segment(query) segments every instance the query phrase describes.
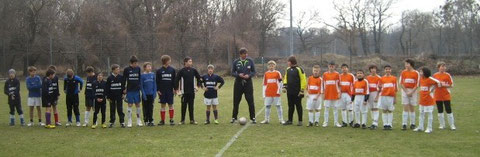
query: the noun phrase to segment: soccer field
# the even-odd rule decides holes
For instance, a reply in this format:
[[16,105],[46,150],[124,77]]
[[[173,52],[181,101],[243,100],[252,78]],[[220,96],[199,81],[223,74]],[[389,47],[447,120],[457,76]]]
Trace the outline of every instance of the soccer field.
[[[394,118],[393,131],[345,128],[334,128],[331,121],[328,128],[298,126],[294,125],[283,126],[278,123],[276,108],[272,108],[271,124],[265,125],[259,124],[242,126],[238,124],[230,124],[232,108],[233,78],[227,78],[226,83],[219,93],[220,104],[219,109],[220,124],[203,125],[206,107],[203,103],[203,91],[197,93],[195,101],[195,115],[198,125],[185,125],[145,127],[120,128],[117,121],[116,127],[104,129],[100,128],[94,129],[87,127],[58,127],[54,129],[46,129],[40,126],[28,127],[20,127],[17,115],[16,126],[9,126],[7,98],[3,93],[0,97],[0,131],[0,156],[101,156],[105,155],[110,156],[215,156],[224,148],[223,156],[374,156],[480,156],[480,120],[479,108],[480,77],[456,77],[452,103],[457,129],[456,131],[444,130],[439,130],[436,109],[434,113],[434,132],[430,134],[414,132],[410,130],[404,131],[400,130],[401,112],[402,106],[397,102]],[[258,123],[264,119],[263,102],[261,95],[261,79],[255,79],[255,100]],[[65,96],[62,92],[59,102],[59,113],[62,124],[66,123],[66,113]],[[30,119],[26,102],[27,92],[24,81],[21,83],[22,105],[26,120]],[[175,121],[180,122],[180,104],[179,97],[175,97]],[[248,108],[243,98],[240,108],[240,116],[248,117]],[[85,109],[83,93],[80,98],[80,107],[82,123]],[[154,110],[155,124],[159,119],[160,105],[156,102]],[[286,96],[281,96],[285,120],[287,111]],[[304,125],[308,119],[306,110],[304,110]],[[109,119],[109,108],[107,104],[107,123]],[[60,88],[63,88],[63,81],[60,81]],[[294,124],[298,121],[295,113]],[[233,137],[240,131],[239,137]],[[224,146],[233,141],[229,147]],[[5,83],[0,83],[2,89]],[[38,118],[33,118],[36,123]],[[321,120],[323,122],[323,110]]]

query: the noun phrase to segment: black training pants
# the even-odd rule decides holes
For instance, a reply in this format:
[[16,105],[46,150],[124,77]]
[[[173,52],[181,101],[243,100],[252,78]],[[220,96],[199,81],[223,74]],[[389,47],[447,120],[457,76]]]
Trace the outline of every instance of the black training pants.
[[115,112],[117,112],[118,113],[120,121],[120,123],[124,123],[124,118],[125,114],[123,112],[123,102],[121,96],[120,98],[116,98],[111,100],[110,103],[110,123],[114,124],[116,119]]
[[142,99],[142,105],[144,120],[144,122],[153,122],[153,107],[154,100],[153,95],[146,95],[147,100]]
[[79,98],[78,94],[68,94],[66,97],[67,112],[67,116],[70,117],[72,117],[72,110],[76,116],[78,116],[80,115],[79,108]]
[[100,110],[101,112],[102,119],[101,124],[104,124],[106,120],[105,121],[106,117],[106,101],[104,100],[105,101],[101,102],[96,101],[95,105],[95,109],[93,119],[93,124],[96,124],[97,120],[97,114],[98,114]]
[[237,119],[238,119],[238,115],[239,105],[241,101],[243,93],[244,95],[245,93],[245,98],[247,102],[249,107],[249,112],[250,118],[252,121],[255,117],[255,109],[253,93],[253,84],[251,79],[246,80],[240,79],[235,79],[234,87],[234,91],[233,94],[234,94],[232,118]]
[[181,100],[181,121],[184,122],[185,120],[186,112],[188,106],[188,108],[190,121],[194,121],[194,104],[195,94],[193,93],[189,93],[187,94],[183,94]]
[[301,102],[302,101],[302,97],[299,97],[298,94],[287,94],[288,106],[288,121],[292,122],[293,120],[293,115],[296,107],[297,110],[298,118],[299,121],[302,121],[303,110]]

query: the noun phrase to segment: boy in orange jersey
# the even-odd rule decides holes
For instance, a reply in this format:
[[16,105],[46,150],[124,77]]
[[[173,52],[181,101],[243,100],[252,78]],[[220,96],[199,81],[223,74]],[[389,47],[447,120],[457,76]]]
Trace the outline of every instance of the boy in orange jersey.
[[335,62],[330,62],[328,66],[328,71],[324,73],[322,77],[323,81],[322,84],[324,88],[324,104],[325,108],[324,113],[324,122],[322,126],[325,127],[329,126],[328,125],[329,113],[329,108],[333,106],[334,121],[334,125],[338,127],[342,126],[338,123],[337,104],[340,97],[340,88],[339,84],[340,80],[340,76],[338,72],[335,69]]
[[369,67],[370,75],[366,77],[367,82],[368,80],[369,85],[369,89],[370,95],[368,100],[367,103],[368,108],[371,110],[372,126],[371,124],[370,128],[376,128],[378,125],[379,112],[378,109],[379,108],[377,100],[378,92],[378,85],[381,78],[377,73],[378,68],[377,67],[376,65],[370,65]]
[[341,69],[342,67],[342,72],[340,75],[340,83],[341,93],[340,100],[338,104],[337,108],[342,110],[342,127],[346,127],[347,123],[351,125],[349,126],[353,126],[353,116],[352,99],[353,83],[355,79],[355,76],[351,73],[349,72],[349,68],[347,64],[342,64]]
[[[355,73],[357,78],[355,81],[353,85],[353,94],[352,96],[353,108],[355,116],[355,121],[354,128],[359,128],[361,123],[362,130],[367,128],[366,124],[367,120],[367,115],[368,109],[367,102],[369,99],[369,93],[370,95],[369,88],[369,82],[365,79],[364,78],[364,72],[363,70],[359,70]],[[360,120],[360,114],[362,115]]]
[[312,70],[312,74],[313,75],[308,78],[307,88],[308,94],[307,105],[306,109],[310,112],[308,112],[309,119],[309,123],[306,127],[310,127],[314,125],[318,127],[319,126],[319,122],[321,106],[323,101],[323,93],[322,78],[320,77],[321,67],[318,65],[314,65]]
[[443,111],[444,111],[444,106],[447,113],[448,122],[450,126],[451,130],[456,130],[456,128],[454,124],[454,119],[453,114],[451,109],[450,100],[451,102],[450,90],[453,86],[453,81],[452,76],[448,73],[446,71],[446,66],[445,62],[440,62],[437,64],[438,72],[433,75],[433,77],[441,82],[441,87],[438,87],[435,91],[434,96],[436,101],[438,112],[438,116],[439,122],[440,124],[439,129],[444,129],[445,127],[445,123]]
[[[390,65],[386,65],[385,67],[384,65],[385,74],[380,80],[378,85],[379,89],[375,102],[376,100],[380,109],[383,109],[382,118],[383,123],[384,127],[384,130],[390,130],[392,129],[393,117],[393,112],[395,108],[396,99],[397,85],[397,79],[395,76],[391,75],[392,70]],[[370,128],[373,130],[377,128],[377,126],[376,126]]]
[[431,72],[428,68],[424,67],[423,66],[420,71],[421,78],[419,82],[420,82],[420,98],[419,105],[420,103],[419,109],[420,113],[419,118],[419,125],[418,127],[414,129],[414,131],[419,132],[424,130],[424,122],[425,112],[428,116],[428,119],[427,128],[424,133],[431,133],[433,130],[432,126],[433,118],[433,112],[435,103],[435,99],[433,97],[433,93],[436,87],[441,87],[440,81],[432,77],[431,76]]
[[401,88],[402,96],[403,111],[402,118],[402,130],[406,130],[407,128],[407,123],[409,117],[410,119],[410,129],[414,129],[415,127],[415,111],[414,106],[417,106],[418,98],[418,93],[417,88],[419,84],[420,75],[419,74],[414,68],[414,61],[410,59],[406,59],[408,60],[405,60],[405,70],[402,71],[399,79],[400,83],[399,83]]
[[281,74],[279,71],[275,70],[276,66],[276,62],[272,60],[267,63],[268,65],[268,71],[264,73],[263,86],[263,92],[264,102],[266,107],[265,114],[265,120],[260,123],[263,124],[269,124],[270,120],[271,106],[274,105],[277,107],[277,112],[280,124],[284,124],[285,123],[283,119],[283,110],[281,104],[281,99],[280,94],[283,87],[282,78]]

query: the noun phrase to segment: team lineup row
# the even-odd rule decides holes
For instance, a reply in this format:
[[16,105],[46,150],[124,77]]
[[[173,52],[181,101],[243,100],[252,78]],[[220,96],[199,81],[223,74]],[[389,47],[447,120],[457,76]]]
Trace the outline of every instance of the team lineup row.
[[[336,65],[333,61],[328,64],[328,70],[321,75],[321,69],[319,65],[312,66],[312,76],[307,78],[303,69],[298,66],[295,56],[290,56],[287,61],[288,67],[283,75],[276,69],[276,64],[273,60],[268,62],[268,71],[265,72],[263,82],[263,95],[265,108],[265,118],[261,123],[267,125],[270,121],[271,106],[276,105],[280,123],[284,125],[292,125],[295,108],[297,110],[299,126],[303,125],[303,108],[301,102],[305,95],[307,99],[308,121],[307,127],[320,126],[320,110],[324,107],[324,115],[323,127],[327,127],[329,123],[329,111],[332,107],[335,127],[342,127],[367,128],[367,115],[370,109],[372,123],[368,128],[373,129],[378,128],[379,110],[383,110],[382,119],[384,130],[391,130],[396,99],[396,92],[400,89],[403,108],[402,119],[402,130],[407,130],[408,125],[414,131],[432,132],[433,112],[435,104],[437,105],[440,130],[445,128],[445,123],[443,111],[445,107],[451,130],[455,130],[454,119],[450,104],[450,90],[453,86],[453,79],[446,71],[446,64],[442,62],[437,64],[438,72],[432,75],[430,69],[423,67],[416,71],[414,67],[414,61],[409,59],[405,61],[405,68],[398,78],[392,75],[392,67],[388,65],[384,66],[385,75],[380,77],[377,73],[378,67],[372,64],[368,69],[370,75],[366,76],[364,70],[357,70],[355,75],[349,72],[349,67],[345,64],[341,64],[341,73],[336,71]],[[190,124],[197,124],[194,117],[194,104],[195,94],[199,88],[204,89],[204,102],[207,107],[205,124],[210,124],[210,113],[214,115],[213,123],[218,124],[218,91],[224,84],[223,78],[214,74],[214,65],[208,65],[208,74],[201,76],[193,66],[192,58],[188,57],[184,58],[184,67],[177,72],[170,64],[171,60],[168,55],[161,56],[162,67],[153,72],[151,63],[147,62],[143,64],[143,73],[138,64],[138,60],[134,55],[130,59],[130,64],[120,75],[120,65],[111,65],[112,74],[105,81],[102,73],[96,74],[93,67],[86,67],[87,79],[85,85],[85,102],[86,108],[83,126],[89,126],[90,111],[94,109],[92,127],[114,127],[117,113],[121,127],[132,127],[133,106],[136,105],[136,112],[137,126],[154,126],[153,115],[153,107],[154,101],[158,95],[161,104],[160,115],[161,119],[158,125],[165,125],[167,105],[170,125],[175,125],[173,118],[175,114],[173,100],[175,95],[181,95],[181,125],[185,124],[186,112],[188,108]],[[57,102],[60,94],[55,66],[50,66],[44,78],[37,75],[35,67],[28,67],[29,75],[26,79],[26,84],[28,91],[28,104],[30,111],[30,120],[28,126],[34,126],[33,118],[34,108],[37,108],[39,124],[48,128],[54,128],[61,125],[58,116]],[[252,78],[256,74],[254,62],[247,55],[247,50],[243,48],[239,51],[241,57],[233,62],[232,74],[235,78],[233,96],[233,109],[231,123],[236,123],[239,105],[243,94],[248,103],[251,123],[256,123]],[[63,91],[66,95],[67,116],[68,120],[66,126],[74,125],[72,116],[75,115],[76,126],[80,126],[79,95],[85,82],[70,69],[67,69]],[[10,126],[15,124],[15,109],[20,116],[20,125],[25,125],[20,99],[20,83],[15,74],[15,70],[11,69],[9,73],[9,78],[5,84],[4,92],[8,97],[8,103],[10,107]],[[283,111],[280,100],[281,93],[286,93],[288,102],[288,121],[283,121]],[[419,124],[417,128],[414,107],[419,103]],[[106,122],[106,105],[108,101],[110,109],[110,120],[108,126]],[[40,106],[45,108],[46,125],[42,122]],[[123,100],[127,103],[127,120],[126,125],[123,110]],[[424,130],[425,114],[429,116],[427,126]],[[97,123],[97,114],[101,112],[101,123]],[[50,119],[53,111],[55,123]],[[343,120],[338,121],[340,112]],[[143,118],[139,117],[143,111]]]

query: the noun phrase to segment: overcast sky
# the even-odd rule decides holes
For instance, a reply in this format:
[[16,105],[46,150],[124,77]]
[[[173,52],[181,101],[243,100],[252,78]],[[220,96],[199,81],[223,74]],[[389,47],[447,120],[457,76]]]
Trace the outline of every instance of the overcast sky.
[[[293,18],[298,15],[303,11],[307,12],[307,13],[313,10],[318,10],[323,21],[331,24],[335,24],[337,22],[332,18],[337,15],[336,11],[334,10],[333,3],[334,0],[293,0]],[[445,0],[396,0],[396,3],[392,7],[390,11],[392,15],[392,19],[389,21],[392,22],[397,23],[400,19],[402,11],[407,10],[413,10],[417,9],[421,11],[427,11],[429,12],[435,9],[439,8],[439,6],[443,4]],[[280,0],[287,4],[285,11],[285,15],[280,22],[280,25],[285,27],[289,26],[289,0]],[[342,1],[338,0],[336,1]],[[294,25],[295,28],[295,22]]]

